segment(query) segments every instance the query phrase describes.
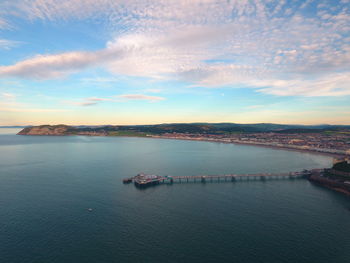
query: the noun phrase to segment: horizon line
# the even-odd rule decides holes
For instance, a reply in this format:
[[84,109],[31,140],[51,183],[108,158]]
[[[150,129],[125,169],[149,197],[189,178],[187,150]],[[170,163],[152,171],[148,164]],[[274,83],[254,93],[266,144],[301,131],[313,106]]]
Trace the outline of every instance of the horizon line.
[[170,123],[165,122],[164,123],[140,124],[66,124],[62,123],[54,124],[40,124],[32,125],[34,124],[22,125],[0,125],[1,128],[12,127],[21,127],[42,126],[56,126],[60,125],[71,126],[144,126],[149,125],[153,126],[160,125],[167,125],[186,124],[190,125],[191,124],[227,124],[246,125],[250,125],[265,124],[270,125],[303,126],[350,126],[350,124],[332,124],[324,123],[314,124],[310,124],[280,123],[265,122],[247,123],[225,122],[168,122]]

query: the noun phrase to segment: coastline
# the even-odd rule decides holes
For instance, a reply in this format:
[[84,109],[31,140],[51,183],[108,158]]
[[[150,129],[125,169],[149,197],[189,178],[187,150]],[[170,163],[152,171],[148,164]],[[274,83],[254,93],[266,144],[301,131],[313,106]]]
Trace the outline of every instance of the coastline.
[[271,145],[255,143],[250,143],[252,142],[247,143],[240,141],[224,141],[208,139],[203,138],[173,137],[167,137],[156,135],[137,136],[129,135],[112,135],[102,134],[104,135],[98,134],[19,134],[19,133],[15,135],[36,136],[77,136],[100,137],[120,137],[141,138],[164,139],[176,140],[199,141],[210,142],[215,143],[232,144],[243,145],[260,147],[267,148],[298,152],[305,153],[311,153],[330,157],[335,158],[343,158],[348,155],[337,153],[332,153],[307,149],[300,149],[292,147],[281,146],[277,145]]
[[316,185],[323,187],[324,187],[333,191],[344,194],[348,196],[350,196],[350,185],[347,184],[343,182],[338,182],[340,181],[332,179],[322,176],[324,175],[318,174],[312,174],[312,175],[308,177],[308,180]]
[[[151,136],[143,137],[144,138],[165,139],[179,140],[198,141],[202,141],[216,143],[232,144],[253,146],[267,148],[277,149],[290,151],[306,153],[310,153],[337,158],[342,158],[347,155],[333,153],[323,152],[307,149],[298,149],[290,147],[286,147],[274,145],[270,145],[254,143],[235,142],[231,142],[214,140],[201,139],[189,138],[177,138],[171,137]],[[130,137],[136,137],[134,136],[127,136]]]
[[247,145],[291,151],[310,153],[338,158],[350,157],[350,150],[348,142],[350,138],[350,127],[344,130],[338,129],[328,131],[326,128],[306,132],[298,126],[291,130],[286,127],[284,129],[276,131],[276,126],[270,123],[270,128],[265,126],[268,124],[256,124],[259,128],[261,132],[255,132],[248,131],[248,127],[241,127],[239,132],[226,132],[232,125],[228,127],[217,124],[168,124],[132,126],[114,126],[110,125],[89,127],[87,126],[72,126],[61,124],[57,125],[43,125],[27,127],[16,134],[21,135],[56,136],[93,136],[116,137],[140,137],[170,139],[214,142]]

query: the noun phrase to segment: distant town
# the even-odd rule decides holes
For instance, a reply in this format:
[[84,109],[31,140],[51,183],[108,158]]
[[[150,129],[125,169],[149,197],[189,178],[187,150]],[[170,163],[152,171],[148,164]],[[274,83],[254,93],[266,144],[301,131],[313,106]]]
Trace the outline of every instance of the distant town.
[[191,134],[171,133],[167,133],[158,136],[152,135],[151,137],[175,139],[201,140],[218,142],[229,143],[234,143],[255,145],[275,147],[299,150],[305,150],[340,155],[350,155],[350,132],[306,133],[287,133],[265,132],[260,133],[249,133],[227,134],[222,135],[210,134]]

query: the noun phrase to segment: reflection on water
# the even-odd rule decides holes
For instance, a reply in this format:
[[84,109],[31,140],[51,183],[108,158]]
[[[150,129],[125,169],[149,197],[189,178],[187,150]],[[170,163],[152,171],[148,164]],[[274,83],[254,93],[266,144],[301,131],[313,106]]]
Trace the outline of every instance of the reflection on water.
[[16,134],[23,129],[21,128],[1,128],[0,126],[0,134],[4,135],[7,134]]

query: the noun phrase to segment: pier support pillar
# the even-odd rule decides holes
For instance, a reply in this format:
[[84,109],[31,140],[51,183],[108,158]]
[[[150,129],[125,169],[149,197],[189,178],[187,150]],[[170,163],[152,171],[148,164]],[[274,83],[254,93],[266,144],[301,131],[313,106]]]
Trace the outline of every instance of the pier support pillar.
[[204,183],[206,183],[206,179],[203,175],[201,178],[201,182]]

